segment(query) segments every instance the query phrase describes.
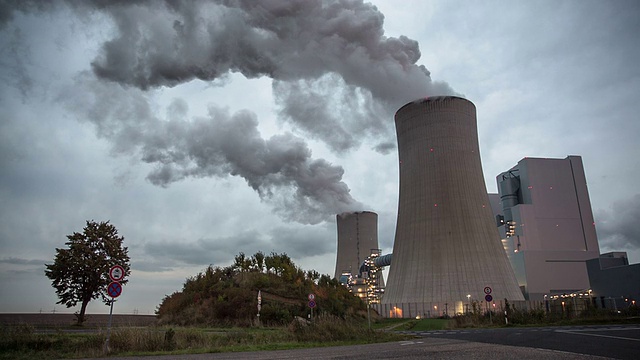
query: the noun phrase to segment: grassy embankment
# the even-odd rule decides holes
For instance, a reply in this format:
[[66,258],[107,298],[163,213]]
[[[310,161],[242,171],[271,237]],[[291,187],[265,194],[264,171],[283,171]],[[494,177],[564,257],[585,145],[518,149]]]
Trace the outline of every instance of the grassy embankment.
[[[156,326],[140,327],[116,327],[111,330],[109,346],[109,354],[122,356],[133,355],[183,354],[288,349],[311,347],[359,344],[401,340],[407,337],[396,333],[373,329],[369,330],[366,322],[358,322],[346,321],[331,317],[319,318],[311,325],[296,322],[284,327],[228,328],[161,327]],[[74,328],[64,327],[42,333],[32,326],[24,325],[4,326],[0,329],[0,359],[47,359],[97,357],[105,355],[104,347],[107,334],[106,329],[98,329],[94,332],[86,333],[68,332]]]

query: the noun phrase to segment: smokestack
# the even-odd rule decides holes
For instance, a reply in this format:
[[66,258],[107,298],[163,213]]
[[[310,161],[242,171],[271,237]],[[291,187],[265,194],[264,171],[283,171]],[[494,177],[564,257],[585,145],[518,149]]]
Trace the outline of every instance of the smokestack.
[[395,118],[400,166],[400,184],[398,218],[391,266],[385,294],[382,300],[383,311],[390,316],[415,316],[419,314],[453,314],[466,311],[472,300],[485,301],[486,291],[495,299],[524,300],[500,239],[493,217],[483,176],[478,142],[475,105],[468,100],[451,96],[424,98],[408,104],[397,110]]
[[343,272],[349,272],[353,275],[358,275],[358,270],[367,257],[371,254],[371,249],[378,249],[378,214],[368,211],[362,211],[360,212],[345,212],[336,216],[337,222],[337,239],[338,243],[337,250],[337,257],[335,273],[335,278],[339,279]]

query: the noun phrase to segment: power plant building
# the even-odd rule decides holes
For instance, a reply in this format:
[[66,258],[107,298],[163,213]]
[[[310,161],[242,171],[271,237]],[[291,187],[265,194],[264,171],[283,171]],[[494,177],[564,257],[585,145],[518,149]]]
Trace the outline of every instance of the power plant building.
[[379,250],[378,239],[378,217],[377,213],[368,211],[362,211],[358,212],[348,212],[336,215],[337,225],[337,258],[335,272],[335,279],[341,279],[342,275],[347,273],[354,276],[358,275],[359,269],[364,262],[370,255],[372,250]]
[[499,223],[505,247],[521,287],[527,300],[543,300],[550,296],[583,292],[590,288],[586,260],[599,258],[599,249],[595,227],[582,160],[580,156],[569,156],[564,159],[532,158],[523,158],[516,166],[498,175],[497,179],[500,201]]
[[465,312],[473,301],[485,301],[485,297],[497,299],[525,300],[500,240],[489,200],[482,170],[478,142],[475,105],[468,100],[450,95],[417,100],[400,108],[395,116],[399,158],[400,180],[398,214],[393,253],[385,294],[382,298],[379,310],[385,316],[399,317],[430,316]]

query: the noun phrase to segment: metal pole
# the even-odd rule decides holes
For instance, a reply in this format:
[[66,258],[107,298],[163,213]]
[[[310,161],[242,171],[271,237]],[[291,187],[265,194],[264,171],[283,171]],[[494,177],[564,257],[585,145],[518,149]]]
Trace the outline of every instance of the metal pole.
[[370,304],[368,299],[367,304],[367,308],[368,322],[368,326],[369,330],[371,329],[371,325],[370,310]]
[[106,339],[104,352],[107,353],[109,352],[109,347],[110,333],[112,322],[113,305],[115,301],[113,298],[110,305],[110,310],[108,326],[107,337]]

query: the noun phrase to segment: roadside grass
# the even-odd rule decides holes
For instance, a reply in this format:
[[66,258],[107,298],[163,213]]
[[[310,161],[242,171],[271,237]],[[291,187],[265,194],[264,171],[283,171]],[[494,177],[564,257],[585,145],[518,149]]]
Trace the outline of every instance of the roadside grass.
[[105,354],[106,329],[100,329],[92,333],[70,333],[62,330],[54,332],[38,333],[34,327],[27,325],[0,327],[0,359],[56,359],[101,357],[106,355],[131,356],[173,354],[183,354],[292,349],[325,346],[350,345],[403,340],[407,337],[397,333],[368,329],[367,322],[357,321],[348,321],[332,317],[318,317],[313,324],[295,321],[288,326],[269,328],[204,328],[182,327],[112,327],[109,344],[109,352]]
[[452,327],[452,321],[448,319],[430,318],[420,319],[383,319],[376,323],[374,328],[390,331],[421,331],[440,330],[447,329]]

